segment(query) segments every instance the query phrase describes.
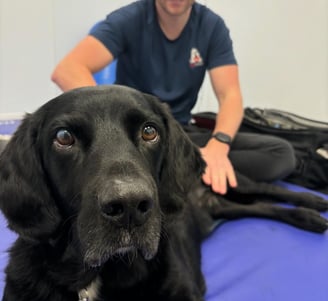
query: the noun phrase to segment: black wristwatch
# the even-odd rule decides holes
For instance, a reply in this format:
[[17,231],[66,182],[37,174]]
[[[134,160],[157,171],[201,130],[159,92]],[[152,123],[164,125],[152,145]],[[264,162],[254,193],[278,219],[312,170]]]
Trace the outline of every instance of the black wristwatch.
[[217,132],[213,134],[212,137],[213,138],[217,139],[217,140],[230,146],[232,142],[232,138],[228,135],[222,132]]

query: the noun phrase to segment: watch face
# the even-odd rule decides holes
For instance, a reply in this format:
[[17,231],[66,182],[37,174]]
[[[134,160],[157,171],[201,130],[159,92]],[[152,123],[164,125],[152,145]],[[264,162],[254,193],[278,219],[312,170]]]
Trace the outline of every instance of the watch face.
[[232,140],[230,136],[220,132],[216,133],[212,136],[215,138],[219,141],[223,143],[229,144],[230,145]]

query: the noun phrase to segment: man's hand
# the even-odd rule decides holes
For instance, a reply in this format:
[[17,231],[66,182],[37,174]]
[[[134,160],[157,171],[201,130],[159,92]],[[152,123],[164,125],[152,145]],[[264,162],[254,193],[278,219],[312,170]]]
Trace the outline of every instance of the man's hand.
[[200,149],[202,155],[207,165],[205,172],[203,175],[203,181],[206,185],[210,185],[213,191],[220,194],[225,194],[227,191],[227,184],[231,187],[237,187],[237,182],[233,167],[228,157],[229,145],[220,142],[214,139],[211,139],[206,146]]

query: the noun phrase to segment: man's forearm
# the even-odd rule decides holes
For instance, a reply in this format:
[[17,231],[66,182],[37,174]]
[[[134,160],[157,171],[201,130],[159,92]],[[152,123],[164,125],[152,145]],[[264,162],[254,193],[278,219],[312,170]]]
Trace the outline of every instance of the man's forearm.
[[216,118],[216,124],[213,133],[222,132],[228,135],[232,138],[235,136],[240,126],[243,116],[243,110],[241,98],[238,94],[237,96],[231,97],[221,102],[220,108]]
[[51,77],[52,81],[57,84],[59,88],[63,91],[67,91],[75,88],[87,86],[95,86],[96,83],[91,72],[86,68],[82,66],[70,66],[69,64],[61,63],[56,68],[53,73]]

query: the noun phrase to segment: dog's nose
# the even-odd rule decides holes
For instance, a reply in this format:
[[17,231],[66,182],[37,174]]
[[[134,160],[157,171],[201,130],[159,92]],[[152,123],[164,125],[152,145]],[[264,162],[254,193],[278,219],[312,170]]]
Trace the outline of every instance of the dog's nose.
[[111,200],[107,202],[101,204],[101,212],[106,218],[117,226],[122,227],[127,227],[140,226],[144,224],[147,220],[151,214],[153,206],[153,201],[148,199],[134,200],[124,200]]

